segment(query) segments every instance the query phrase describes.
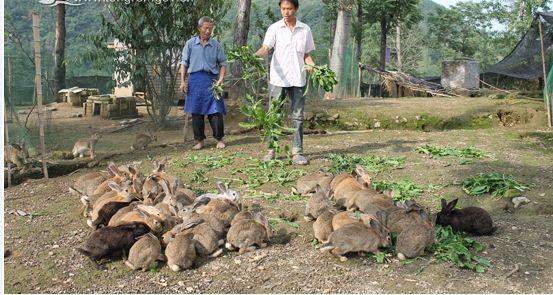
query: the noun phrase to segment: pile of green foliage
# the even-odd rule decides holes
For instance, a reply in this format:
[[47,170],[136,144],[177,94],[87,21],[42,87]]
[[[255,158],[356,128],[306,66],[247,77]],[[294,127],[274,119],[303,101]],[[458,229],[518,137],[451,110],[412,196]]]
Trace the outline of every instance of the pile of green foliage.
[[496,198],[507,197],[512,197],[518,195],[525,190],[529,188],[515,180],[513,176],[496,172],[490,173],[482,173],[465,179],[462,184],[463,189],[467,194],[476,196],[491,192],[492,197]]
[[435,190],[439,187],[432,185],[419,185],[409,180],[403,180],[398,182],[380,181],[376,181],[372,183],[373,188],[381,191],[388,190],[392,190],[393,197],[394,201],[405,201],[412,200],[416,198],[421,196],[424,192],[430,192]]
[[367,171],[374,172],[380,172],[389,169],[400,169],[404,167],[405,161],[405,157],[395,157],[377,156],[369,155],[361,156],[349,154],[329,154],[326,158],[332,161],[332,167],[328,170],[333,173],[350,172],[354,170],[357,165],[363,166]]
[[489,157],[489,154],[479,149],[472,147],[462,148],[448,147],[442,147],[434,145],[427,145],[422,146],[415,149],[416,152],[437,157],[452,156],[456,157],[469,158],[474,158],[478,159],[482,158]]
[[231,179],[242,185],[246,185],[249,189],[258,187],[266,183],[275,183],[281,185],[297,180],[301,176],[305,175],[305,171],[301,169],[293,168],[291,161],[284,161],[278,160],[264,161],[259,159],[251,158],[246,163],[245,167],[232,170],[231,175],[241,174],[242,177]]

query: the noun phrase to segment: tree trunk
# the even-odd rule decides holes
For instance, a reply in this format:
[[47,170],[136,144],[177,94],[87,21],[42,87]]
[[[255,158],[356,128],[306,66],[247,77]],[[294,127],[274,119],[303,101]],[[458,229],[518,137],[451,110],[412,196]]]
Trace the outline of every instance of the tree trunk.
[[396,43],[397,63],[397,68],[398,72],[403,72],[402,54],[401,43],[401,27],[399,21],[398,24],[396,26]]
[[[249,33],[250,17],[251,0],[237,0],[237,13],[235,25],[234,38],[234,46],[239,47],[247,45],[248,33]],[[237,103],[239,98],[245,97],[245,87],[244,82],[240,80],[242,73],[242,65],[236,62],[231,65],[230,70],[232,77],[232,82],[229,91],[229,103],[233,104]]]
[[58,4],[57,7],[57,17],[55,33],[55,38],[54,61],[55,66],[54,73],[54,93],[55,97],[58,97],[58,92],[62,89],[66,88],[65,83],[65,78],[66,70],[64,61],[65,49],[65,40],[66,36],[65,19],[66,9],[65,4]]
[[379,69],[381,70],[385,70],[386,64],[386,38],[388,29],[386,16],[384,13],[381,17],[380,22],[381,26],[380,55],[380,62]]
[[330,68],[335,72],[338,83],[335,87],[332,94],[324,95],[328,99],[336,98],[339,88],[343,86],[342,75],[344,70],[343,67],[344,54],[347,46],[347,40],[351,30],[351,21],[352,1],[348,0],[342,0],[340,2],[337,20],[336,23],[336,30],[334,36],[334,40],[332,48],[332,52],[330,62]]

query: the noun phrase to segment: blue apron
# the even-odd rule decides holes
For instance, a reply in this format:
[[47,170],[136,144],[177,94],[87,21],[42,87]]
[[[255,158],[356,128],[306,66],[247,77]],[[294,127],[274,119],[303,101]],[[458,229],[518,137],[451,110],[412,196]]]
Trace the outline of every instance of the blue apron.
[[226,109],[222,95],[219,99],[215,99],[211,88],[218,75],[203,71],[199,71],[190,74],[188,81],[188,90],[185,102],[185,112],[195,114],[208,115],[216,113],[221,113],[226,116]]

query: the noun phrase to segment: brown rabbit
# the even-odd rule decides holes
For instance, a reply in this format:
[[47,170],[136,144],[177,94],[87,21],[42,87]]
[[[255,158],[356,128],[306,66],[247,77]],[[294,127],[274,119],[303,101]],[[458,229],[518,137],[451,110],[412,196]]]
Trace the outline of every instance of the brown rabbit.
[[377,211],[384,210],[393,206],[394,206],[393,199],[383,194],[371,189],[363,189],[353,194],[353,196],[346,201],[345,206],[349,211],[353,211],[358,210],[365,213],[374,215]]
[[414,201],[408,201],[404,203],[400,202],[399,201],[398,206],[394,206],[387,209],[388,217],[387,222],[387,226],[390,232],[398,234],[400,233],[411,224],[414,223],[418,224],[422,222],[421,217],[421,212],[425,210]]
[[165,191],[165,196],[162,202],[167,204],[173,207],[178,211],[184,207],[192,204],[195,198],[195,194],[191,190],[183,189],[179,189],[180,183],[177,179],[171,187],[169,187],[165,180],[162,180],[158,183],[162,186],[164,193]]
[[157,141],[157,136],[151,133],[150,129],[147,129],[145,135],[144,133],[140,134],[137,134],[133,143],[131,146],[131,150],[145,150],[151,142]]
[[169,242],[165,250],[165,255],[167,258],[167,264],[171,270],[176,272],[184,270],[190,268],[193,264],[197,256],[196,251],[195,245],[196,241],[193,240],[193,233],[180,233],[182,234],[177,234],[173,240]]
[[346,202],[353,197],[354,194],[362,189],[366,188],[365,180],[368,176],[362,167],[358,166],[351,174],[341,174],[337,176],[331,181],[330,185],[331,189],[336,205],[340,207],[345,207]]
[[329,251],[342,261],[346,261],[347,259],[344,254],[351,252],[366,252],[377,253],[379,247],[386,247],[390,245],[390,236],[385,226],[386,214],[382,211],[378,211],[378,221],[374,220],[370,220],[369,225],[361,223],[353,223],[336,230],[330,235],[328,243],[321,245],[320,251],[325,252]]
[[[304,176],[298,179],[295,187],[297,192],[304,196],[309,194],[314,193],[317,185],[321,185],[321,183],[329,183],[333,176],[332,174],[324,172],[319,171],[318,173]],[[328,184],[326,187],[328,191]],[[320,187],[323,188],[323,186]]]
[[311,221],[315,219],[324,212],[332,208],[332,205],[326,193],[322,189],[318,183],[315,189],[315,193],[310,197],[306,205],[304,213],[304,219],[307,221]]
[[108,226],[117,226],[125,224],[129,224],[139,222],[146,224],[152,231],[158,233],[162,232],[163,228],[163,221],[162,217],[164,216],[161,212],[158,216],[152,215],[140,209],[139,204],[132,204],[128,206],[121,209],[114,214],[109,221]]
[[421,222],[414,222],[409,225],[397,236],[396,251],[398,253],[398,257],[401,257],[400,253],[407,258],[411,258],[419,256],[423,254],[426,247],[430,246],[436,242],[436,234],[434,224],[435,220],[430,220],[428,213],[424,211],[419,211]]
[[176,225],[162,235],[162,242],[164,246],[166,246],[175,238],[177,234],[180,234],[184,232],[188,229],[193,227],[204,222],[204,221],[200,216],[196,214],[195,216],[190,216],[189,218],[185,218],[182,223],[180,223]]
[[334,215],[332,221],[332,226],[333,230],[336,230],[348,224],[355,223],[364,223],[368,224],[368,222],[372,219],[376,219],[376,216],[373,216],[368,214],[360,213],[355,213],[350,211],[346,211],[344,212],[340,212]]
[[437,213],[437,224],[444,226],[450,225],[454,231],[462,231],[478,235],[490,235],[498,228],[493,226],[493,222],[491,217],[487,211],[478,207],[467,207],[460,209],[455,209],[458,199],[455,199],[448,203],[445,199],[441,199],[442,210]]
[[203,222],[189,229],[184,231],[184,233],[193,233],[194,237],[192,238],[197,241],[196,245],[196,250],[197,254],[201,256],[205,256],[216,257],[220,255],[223,251],[220,247],[224,244],[224,240],[219,238],[218,232],[215,232],[208,222]]
[[130,249],[129,252],[128,258],[125,262],[126,265],[133,270],[140,270],[145,271],[149,269],[153,262],[159,259],[161,254],[161,245],[157,237],[151,233],[148,233],[138,239]]
[[324,243],[328,242],[328,238],[333,231],[332,222],[335,212],[334,210],[327,210],[319,216],[313,224],[313,229],[315,238],[320,242]]
[[239,247],[239,254],[242,254],[246,252],[255,250],[255,244],[261,248],[266,247],[268,242],[272,236],[272,231],[266,218],[261,213],[257,212],[253,214],[253,219],[243,219],[238,221],[231,226],[227,234],[227,242],[224,246],[231,251]]
[[240,212],[238,205],[231,201],[224,199],[212,199],[207,205],[197,208],[196,212],[200,214],[210,214],[223,222],[228,229],[234,216]]
[[95,158],[94,148],[98,141],[101,137],[101,134],[94,132],[89,139],[80,139],[75,142],[72,152],[73,158],[82,157],[86,154],[89,154],[91,159]]
[[109,182],[109,187],[115,192],[116,192],[115,196],[110,197],[101,199],[95,204],[87,223],[90,227],[95,228],[99,225],[103,224],[107,224],[111,218],[121,207],[116,206],[127,206],[134,198],[135,200],[136,195],[130,193],[129,186],[126,182],[120,185],[115,182]]
[[25,146],[24,141],[21,146],[14,143],[4,145],[4,162],[10,162],[14,164],[19,168],[23,168],[27,165],[29,156],[28,152]]

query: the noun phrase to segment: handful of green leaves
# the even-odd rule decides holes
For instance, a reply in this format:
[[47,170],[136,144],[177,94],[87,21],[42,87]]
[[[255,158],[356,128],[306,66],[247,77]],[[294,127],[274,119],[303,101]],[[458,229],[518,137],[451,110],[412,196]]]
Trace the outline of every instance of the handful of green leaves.
[[322,89],[326,92],[332,92],[333,88],[338,82],[336,79],[336,76],[333,70],[330,69],[328,65],[323,65],[321,66],[310,66],[314,68],[310,76],[315,86]]
[[211,87],[212,93],[213,93],[213,97],[217,100],[218,100],[222,97],[223,91],[224,91],[223,86],[218,84],[217,81],[214,81]]
[[430,155],[438,157],[451,156],[467,158],[474,158],[478,159],[490,156],[487,153],[479,149],[472,147],[463,148],[447,147],[442,147],[434,145],[427,145],[429,144],[422,146],[416,148],[415,151],[423,154]]
[[482,173],[465,179],[462,184],[463,190],[470,195],[481,195],[485,193],[491,193],[492,197],[497,198],[515,196],[529,188],[515,180],[513,176],[495,172],[492,173]]
[[278,149],[278,141],[285,131],[292,132],[293,128],[284,127],[284,118],[285,114],[282,110],[284,103],[284,99],[272,99],[268,110],[264,109],[262,100],[256,100],[253,95],[246,95],[248,103],[241,106],[241,112],[250,118],[251,122],[242,122],[238,124],[244,128],[254,128],[259,130],[262,141],[267,140],[269,144],[269,149]]
[[230,62],[240,62],[243,69],[241,78],[246,81],[252,80],[256,80],[260,78],[265,77],[267,73],[265,66],[264,59],[259,57],[255,56],[253,49],[249,46],[244,46],[236,48],[229,51],[228,58]]
[[393,197],[394,201],[405,201],[412,200],[416,198],[421,196],[425,192],[430,192],[439,188],[433,185],[419,185],[411,181],[407,180],[403,180],[398,182],[378,181],[373,182],[372,186],[375,189],[382,191],[390,189],[393,193]]

